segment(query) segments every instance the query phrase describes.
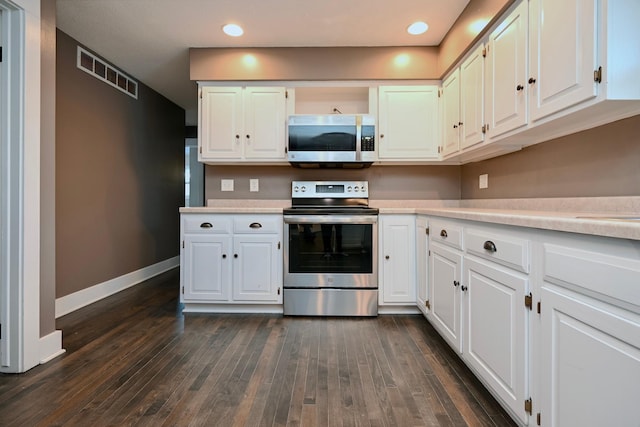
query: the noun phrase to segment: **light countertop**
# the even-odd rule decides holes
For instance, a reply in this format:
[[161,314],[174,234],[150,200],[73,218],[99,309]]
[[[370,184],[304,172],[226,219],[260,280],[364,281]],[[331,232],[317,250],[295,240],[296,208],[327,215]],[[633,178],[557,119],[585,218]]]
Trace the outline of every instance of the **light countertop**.
[[[516,199],[480,200],[370,200],[369,205],[379,209],[381,214],[422,214],[432,216],[526,227],[628,239],[640,240],[640,221],[605,219],[610,217],[625,216],[640,217],[640,197],[605,197],[599,198]],[[282,209],[290,206],[290,200],[229,200],[209,200],[207,207],[196,207],[180,208],[180,213],[225,213],[229,214],[258,213],[269,213],[282,214]]]

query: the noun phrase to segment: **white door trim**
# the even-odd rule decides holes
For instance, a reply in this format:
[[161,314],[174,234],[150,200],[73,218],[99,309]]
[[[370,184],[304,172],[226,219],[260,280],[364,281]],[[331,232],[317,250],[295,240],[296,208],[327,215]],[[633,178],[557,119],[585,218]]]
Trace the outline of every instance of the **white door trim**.
[[0,279],[2,336],[0,368],[1,372],[23,372],[39,364],[41,359],[39,326],[40,316],[40,170],[40,0],[0,0],[2,15],[3,60],[6,72],[2,72],[2,98],[0,112],[2,123],[0,134],[0,174],[0,206],[2,237],[0,253],[1,271]]

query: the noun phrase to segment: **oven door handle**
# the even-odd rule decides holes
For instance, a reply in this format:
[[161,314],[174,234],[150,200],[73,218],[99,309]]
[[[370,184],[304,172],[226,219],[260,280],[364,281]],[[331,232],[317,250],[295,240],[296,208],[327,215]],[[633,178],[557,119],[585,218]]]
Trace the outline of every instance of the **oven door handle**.
[[376,224],[378,220],[378,215],[284,215],[284,224]]

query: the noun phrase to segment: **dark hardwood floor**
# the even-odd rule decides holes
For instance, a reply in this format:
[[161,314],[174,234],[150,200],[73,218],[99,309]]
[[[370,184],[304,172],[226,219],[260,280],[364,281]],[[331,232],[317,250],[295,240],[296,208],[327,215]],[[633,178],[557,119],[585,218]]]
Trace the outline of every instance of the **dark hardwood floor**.
[[376,318],[296,318],[273,315],[182,315],[177,304],[178,271],[174,270],[58,319],[57,328],[62,330],[66,354],[25,374],[0,376],[0,426],[122,426],[126,425],[171,426],[262,426],[279,425],[302,426],[500,426],[515,425],[422,316],[380,316]]

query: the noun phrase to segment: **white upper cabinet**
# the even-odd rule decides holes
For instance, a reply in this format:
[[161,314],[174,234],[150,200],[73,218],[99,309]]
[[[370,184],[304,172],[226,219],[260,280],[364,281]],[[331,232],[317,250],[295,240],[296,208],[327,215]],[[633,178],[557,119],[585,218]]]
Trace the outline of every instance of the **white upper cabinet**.
[[527,105],[528,85],[527,66],[528,5],[526,1],[520,4],[489,36],[486,48],[486,101],[485,108],[487,135],[490,138],[521,127],[527,124]]
[[240,143],[240,135],[243,130],[243,118],[242,89],[230,87],[202,87],[200,96],[199,113],[198,142],[200,146],[199,153],[199,160],[242,159],[242,147]]
[[443,82],[442,88],[443,108],[443,142],[442,155],[445,156],[457,152],[460,147],[460,126],[461,122],[460,117],[460,71],[457,67]]
[[555,137],[607,123],[640,113],[640,85],[636,77],[640,74],[640,25],[640,3],[636,0],[531,0],[529,14],[530,29],[529,54],[529,101],[530,127],[539,127],[540,123],[549,124],[534,136]]
[[[640,85],[637,80],[640,70],[640,24],[640,2],[636,0],[523,0],[515,3],[505,16],[475,48],[481,49],[483,42],[486,47],[483,110],[471,107],[479,96],[479,86],[474,84],[481,70],[478,52],[473,50],[443,82],[444,100],[444,156],[446,160],[475,161],[506,153],[527,146],[598,126],[635,115],[640,114]],[[479,117],[484,112],[484,141],[479,140],[474,120]],[[460,119],[456,121],[455,92],[458,77],[460,81]]]
[[383,86],[379,87],[378,157],[382,160],[432,160],[438,158],[439,133],[438,94],[438,86]]
[[244,91],[244,101],[245,159],[271,159],[282,160],[284,156],[286,115],[286,96],[284,88],[271,87],[267,88],[253,87],[247,87]]
[[594,79],[594,70],[598,69],[597,56],[598,29],[596,22],[598,0],[532,0],[530,4],[530,70],[529,75],[531,119],[535,121],[548,115],[596,96],[598,88],[597,83]]
[[480,143],[484,141],[484,109],[485,87],[484,79],[485,71],[484,47],[482,44],[460,65],[460,86],[461,90],[460,97],[460,149],[462,150]]
[[224,87],[202,86],[199,113],[199,160],[205,162],[223,162],[258,161],[262,162],[277,161],[285,161],[286,94],[284,88],[278,87]]

